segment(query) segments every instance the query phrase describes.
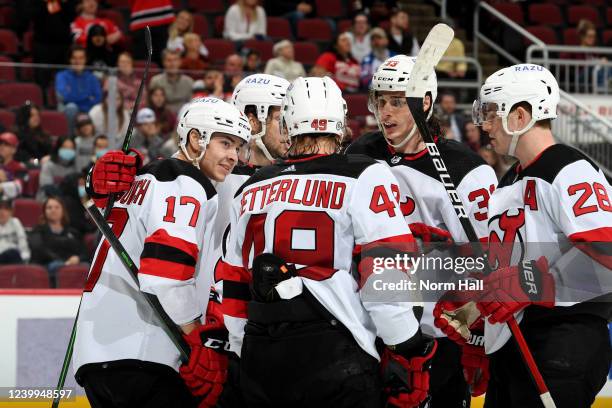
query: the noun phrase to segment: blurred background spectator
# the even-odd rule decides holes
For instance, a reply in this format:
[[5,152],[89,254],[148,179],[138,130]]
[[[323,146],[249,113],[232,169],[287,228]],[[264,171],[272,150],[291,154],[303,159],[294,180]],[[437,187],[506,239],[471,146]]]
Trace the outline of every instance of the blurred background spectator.
[[200,36],[195,33],[186,33],[184,36],[184,40],[183,44],[184,48],[183,56],[180,69],[194,71],[188,74],[194,79],[195,79],[201,76],[201,72],[207,69],[209,65],[208,61],[201,53],[202,42]]
[[382,28],[376,27],[370,31],[371,51],[363,60],[361,64],[361,83],[363,89],[368,89],[373,75],[381,64],[387,59],[395,55],[395,52],[388,50],[388,39],[386,33]]
[[[187,10],[182,10],[177,13],[175,21],[170,26],[168,30],[169,36],[166,47],[168,49],[177,50],[181,53],[185,52],[184,41],[184,36],[189,33],[193,33],[193,16],[191,12]],[[199,53],[203,58],[207,58],[209,53],[206,47],[202,44],[200,44]]]
[[357,92],[360,87],[360,74],[361,70],[359,65],[351,53],[351,43],[346,33],[341,33],[335,37],[329,50],[320,55],[315,64],[326,72],[332,77],[342,91],[351,92]]
[[246,76],[262,72],[261,54],[256,50],[251,49],[247,49],[247,51],[244,60],[244,68],[243,66],[244,76]]
[[192,78],[180,72],[181,60],[179,51],[165,49],[162,54],[164,72],[156,75],[152,78],[149,86],[151,89],[155,87],[160,87],[164,89],[165,93],[167,107],[176,114],[182,105],[190,100],[193,82]]
[[89,71],[85,69],[87,59],[85,49],[80,46],[76,45],[71,47],[69,57],[70,69],[60,71],[56,76],[55,82],[55,86],[58,102],[58,109],[66,114],[71,134],[74,128],[74,119],[77,113],[82,112],[88,112],[95,104],[100,103],[102,96],[101,86],[99,80]]
[[160,134],[160,127],[155,115],[154,111],[149,108],[143,108],[138,111],[136,119],[137,131],[133,136],[132,147],[140,151],[146,158],[145,163],[160,157],[160,150],[165,141],[163,137]]
[[358,13],[353,17],[351,29],[346,32],[351,44],[351,51],[354,58],[360,63],[362,62],[364,58],[370,54],[371,50],[370,31],[369,33],[370,27],[368,17],[362,13]]
[[75,162],[76,170],[80,171],[89,166],[91,162],[91,159],[94,154],[94,147],[95,129],[92,121],[89,115],[83,113],[77,116],[75,124],[75,145],[76,153]]
[[40,108],[36,105],[28,101],[17,110],[16,115],[16,125],[15,132],[19,140],[19,146],[16,155],[17,160],[23,162],[28,162],[32,160],[38,160],[51,153],[53,145],[52,137],[42,129]]
[[174,132],[175,130],[177,119],[176,114],[167,107],[166,96],[164,88],[160,86],[153,86],[149,89],[147,107],[151,108],[155,113],[157,119],[161,127],[161,133],[166,137]]
[[132,42],[140,45],[133,47],[132,52],[135,59],[146,59],[145,34],[146,26],[149,26],[151,32],[153,53],[152,59],[159,65],[162,65],[161,51],[165,49],[168,39],[168,29],[170,24],[174,22],[175,18],[172,0],[130,0],[131,12],[131,16],[129,29],[132,33]]
[[449,92],[443,92],[439,97],[439,101],[438,108],[440,121],[447,122],[450,130],[450,134],[455,141],[462,142],[464,139],[463,130],[466,119],[462,113],[457,110],[456,98],[454,94]]
[[472,121],[465,121],[463,129],[464,141],[474,152],[478,152],[481,147],[486,144],[483,139],[484,138],[481,132],[481,127],[476,126]]
[[60,194],[59,185],[64,177],[72,173],[77,172],[75,161],[76,155],[75,144],[73,140],[67,137],[63,137],[58,140],[49,160],[47,160],[42,164],[39,181],[39,189],[37,195],[38,201],[43,201],[48,197]]
[[[118,55],[117,66],[117,90],[123,97],[125,109],[131,111],[134,105],[140,84],[140,77],[137,76],[134,71],[134,64],[132,55],[129,52],[125,51]],[[147,90],[144,86],[140,104],[143,105],[147,99]]]
[[70,226],[69,218],[63,200],[58,197],[48,197],[44,203],[40,223],[33,230],[29,236],[29,244],[32,254],[32,262],[45,265],[49,273],[51,287],[56,287],[56,271],[63,265],[74,265],[87,261],[87,251],[80,234]]
[[282,16],[288,19],[291,27],[293,36],[297,38],[297,25],[300,20],[306,18],[312,18],[317,16],[315,1],[313,0],[264,0],[265,9],[269,15],[276,16]]
[[13,217],[12,204],[11,200],[0,200],[0,264],[9,264],[28,263],[31,254],[25,231],[22,224],[19,219]]
[[93,72],[98,79],[102,80],[107,73],[108,69],[116,66],[117,60],[117,54],[112,47],[107,41],[106,32],[104,26],[97,24],[95,24],[90,26],[88,33],[86,49],[88,66],[94,67]]
[[0,200],[6,200],[13,199],[21,195],[28,176],[27,168],[24,164],[13,159],[19,144],[16,134],[9,132],[0,133]]
[[89,198],[86,193],[85,186],[86,172],[80,172],[71,174],[65,177],[60,185],[61,195],[65,205],[69,223],[69,227],[75,230],[82,236],[97,231],[95,224],[90,218],[86,210],[86,203]]
[[223,86],[224,80],[223,76],[220,71],[214,70],[208,70],[205,74],[203,80],[199,80],[195,81],[192,90],[192,98],[198,97],[202,97],[213,96],[222,99],[224,98]]
[[294,60],[295,56],[295,52],[293,44],[288,40],[281,40],[273,46],[273,53],[274,57],[268,60],[265,67],[264,73],[281,77],[291,82],[298,77],[306,75],[304,67],[301,63]]
[[226,58],[224,66],[224,83],[223,90],[227,97],[231,96],[231,94],[236,85],[241,81],[244,76],[243,67],[243,58],[238,54],[232,54]]
[[109,117],[107,92],[105,90],[102,102],[94,106],[93,106],[89,112],[89,116],[91,119],[94,126],[96,136],[101,134],[113,138],[117,141],[116,145],[120,145],[127,130],[129,124],[130,114],[125,108],[122,94],[119,92],[116,93],[115,111],[116,121],[114,128],[111,128],[111,122]]
[[225,15],[224,28],[223,37],[233,41],[243,41],[251,39],[264,39],[266,36],[266,13],[262,7],[258,5],[258,0],[238,0],[236,3],[230,6]]
[[103,27],[106,38],[108,44],[112,45],[118,43],[122,38],[122,33],[115,23],[110,20],[105,18],[101,18],[97,16],[98,8],[98,0],[82,0],[77,8],[79,15],[71,24],[71,29],[75,43],[76,43],[84,47],[86,44],[90,28],[95,25],[99,25]]
[[[436,75],[440,78],[462,78],[466,77],[467,65],[465,62],[449,61],[440,61],[436,67]],[[443,57],[464,58],[466,57],[465,52],[465,46],[459,37],[454,37],[452,40]],[[444,22],[450,26],[455,27],[452,21],[448,20]]]
[[411,56],[416,56],[420,49],[418,42],[415,36],[411,33],[410,28],[409,15],[407,11],[400,9],[394,9],[390,18],[390,26],[388,34],[389,42],[389,49],[393,51],[397,54],[403,54]]

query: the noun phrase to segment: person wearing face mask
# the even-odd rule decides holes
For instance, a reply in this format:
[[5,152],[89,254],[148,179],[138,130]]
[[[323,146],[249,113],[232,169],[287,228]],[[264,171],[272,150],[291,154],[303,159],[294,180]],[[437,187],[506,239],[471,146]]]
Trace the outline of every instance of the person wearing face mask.
[[63,137],[58,139],[50,157],[42,166],[39,178],[39,189],[36,197],[39,201],[43,201],[47,197],[59,194],[58,186],[62,179],[66,176],[77,171],[75,162],[76,156],[75,144],[73,140],[67,137]]
[[82,113],[77,115],[75,123],[75,136],[76,153],[75,164],[78,171],[82,170],[90,165],[92,160],[92,156],[94,153],[95,128],[91,119],[87,113]]

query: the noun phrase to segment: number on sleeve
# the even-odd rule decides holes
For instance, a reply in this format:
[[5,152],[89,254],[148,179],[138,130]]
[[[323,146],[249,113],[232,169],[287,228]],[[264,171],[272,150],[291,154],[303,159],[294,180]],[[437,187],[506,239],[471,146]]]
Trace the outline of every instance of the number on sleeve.
[[469,193],[468,198],[470,202],[477,202],[477,205],[480,211],[474,212],[474,218],[478,221],[483,221],[487,220],[488,216],[487,212],[490,195],[488,190],[484,188],[480,188],[482,189],[475,190]]
[[[193,212],[190,219],[188,225],[192,227],[196,227],[197,222],[199,215],[201,205],[199,201],[193,197],[189,196],[181,196],[179,203],[182,207],[189,204],[194,206]],[[176,220],[174,214],[175,209],[176,197],[170,196],[166,198],[167,207],[165,216],[163,218],[163,222],[175,223]]]
[[395,211],[395,207],[393,203],[389,197],[385,188],[382,184],[374,188],[369,208],[373,212],[377,214],[384,211],[388,213],[389,217],[393,217],[396,215]]
[[[581,191],[581,194],[573,206],[573,212],[576,217],[593,212],[597,212],[600,208],[604,211],[612,212],[612,209],[608,195],[603,185],[599,183],[593,183],[593,188],[588,182],[583,182],[568,187],[568,194],[572,196]],[[591,205],[585,206],[585,204],[589,199],[593,193],[595,189],[595,194],[598,205]]]

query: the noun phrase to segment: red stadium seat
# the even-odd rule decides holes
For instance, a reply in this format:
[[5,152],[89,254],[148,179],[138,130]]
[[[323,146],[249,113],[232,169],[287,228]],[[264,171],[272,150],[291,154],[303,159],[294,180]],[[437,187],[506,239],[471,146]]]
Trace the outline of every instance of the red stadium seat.
[[0,110],[0,124],[2,124],[7,130],[11,129],[14,125],[15,121],[15,115],[12,111],[1,109]]
[[13,201],[13,215],[21,221],[25,229],[30,229],[37,225],[40,217],[42,213],[42,203],[38,201],[33,199],[23,198],[18,198]]
[[45,267],[38,265],[30,264],[32,265],[6,265],[0,266],[0,287],[5,288],[25,288],[34,289],[49,288],[49,280],[48,273]]
[[29,54],[32,52],[33,46],[33,34],[34,34],[32,30],[25,32],[23,36],[23,48],[25,52]]
[[351,117],[362,116],[366,116],[371,114],[368,110],[368,94],[347,94],[343,96],[346,101],[348,110],[348,115]]
[[541,4],[533,4],[529,5],[528,10],[529,19],[532,24],[537,25],[548,25],[556,27],[563,25],[563,18],[561,13],[561,9],[558,5],[547,3],[543,3]]
[[319,56],[320,52],[316,44],[311,43],[307,42],[295,42],[294,45],[295,56],[295,60],[307,65],[313,65],[316,61]]
[[34,83],[7,83],[0,86],[0,103],[9,108],[21,106],[21,105],[28,100],[40,106],[43,106],[42,92],[39,86]]
[[499,3],[493,5],[494,8],[509,18],[513,21],[519,24],[523,25],[525,21],[524,17],[523,10],[519,4],[513,3]]
[[[35,82],[35,68],[31,66],[23,66],[19,68],[19,77],[21,81],[28,82]],[[33,63],[33,56],[28,56],[22,58],[20,62],[22,63],[31,64]]]
[[359,121],[354,119],[349,119],[347,122],[347,126],[351,129],[352,133],[352,137],[351,140],[354,140],[361,136],[361,125]]
[[603,31],[602,36],[603,41],[602,45],[604,46],[611,47],[612,45],[612,29],[608,29]]
[[279,17],[267,17],[267,35],[275,40],[290,39],[292,38],[292,35],[289,23],[286,19]]
[[0,53],[10,54],[13,55],[18,53],[18,46],[19,42],[18,38],[15,33],[11,30],[5,29],[0,29]]
[[76,265],[69,265],[60,267],[57,271],[57,288],[83,288],[89,269],[87,265],[80,264]]
[[339,20],[337,24],[337,31],[338,33],[342,33],[350,30],[352,26],[352,20],[348,19],[341,19],[343,20]]
[[224,26],[224,16],[216,16],[214,20],[214,26],[215,36],[217,37],[221,37],[223,36]]
[[69,132],[67,119],[64,113],[56,111],[48,110],[43,110],[41,113],[41,122],[43,130],[50,134],[54,136],[66,136]]
[[273,43],[270,41],[248,40],[244,42],[243,47],[244,47],[258,51],[260,54],[262,61],[266,61],[274,56],[272,51],[273,47]]
[[122,14],[118,11],[110,9],[106,9],[102,10],[99,10],[97,14],[99,18],[105,18],[110,20],[116,24],[121,31],[125,32],[127,27],[125,20]]
[[5,7],[0,7],[0,27],[14,27],[16,22],[16,14],[15,9],[16,8],[8,6],[10,7],[3,6]]
[[612,7],[607,7],[606,12],[606,16],[607,24],[610,26],[612,26]]
[[599,14],[596,8],[586,5],[572,5],[567,8],[568,24],[576,26],[580,20],[585,19],[589,20],[594,23],[597,27],[601,27],[601,19],[599,18]]
[[236,52],[234,45],[231,41],[222,39],[207,39],[203,41],[203,42],[209,52],[209,57],[213,62],[218,63],[223,63],[228,56]]
[[[527,27],[527,31],[544,42],[546,44],[558,44],[559,42],[556,33],[552,28],[545,26],[530,26],[532,27]],[[524,38],[525,45],[532,43],[526,38]]]
[[315,0],[315,4],[317,15],[321,17],[339,18],[345,16],[341,0]]
[[27,178],[22,194],[26,197],[35,197],[39,187],[40,169],[29,169]]
[[[0,66],[0,81],[14,81],[15,79],[15,68],[12,66]],[[13,63],[12,59],[6,56],[2,55],[0,55],[0,62],[3,63]]]
[[578,33],[576,28],[566,28],[563,32],[563,44],[566,45],[579,45],[580,41]]
[[298,38],[302,40],[325,41],[332,41],[332,31],[331,27],[328,22],[323,19],[317,18],[313,18],[311,19],[303,19],[298,22],[297,30],[297,34]]
[[110,6],[114,8],[129,8],[130,6],[130,0],[106,0],[106,3]]
[[193,31],[198,34],[203,38],[207,38],[210,37],[208,21],[206,17],[200,14],[193,14]]
[[196,13],[211,14],[223,14],[225,11],[225,5],[223,0],[188,0],[187,4],[188,8],[193,9]]

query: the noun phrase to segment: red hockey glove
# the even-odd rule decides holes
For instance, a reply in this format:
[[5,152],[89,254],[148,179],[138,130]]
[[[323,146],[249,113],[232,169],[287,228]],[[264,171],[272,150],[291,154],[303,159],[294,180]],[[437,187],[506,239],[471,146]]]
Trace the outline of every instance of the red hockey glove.
[[517,312],[532,304],[552,308],[555,303],[555,285],[553,276],[548,272],[548,263],[545,257],[541,257],[536,261],[523,261],[521,265],[502,268],[494,271],[483,279],[484,291],[477,303],[478,308],[484,316],[488,316],[489,323],[505,323]]
[[400,351],[401,345],[395,346],[395,352],[386,347],[381,360],[381,368],[383,373],[384,389],[387,400],[387,406],[401,408],[408,408],[417,407],[428,398],[431,362],[437,348],[437,343],[434,339],[426,342],[420,347],[418,352],[409,352],[410,356]]
[[479,319],[473,326],[470,338],[466,344],[462,348],[462,352],[461,361],[463,368],[464,377],[470,388],[471,395],[475,397],[479,396],[485,393],[487,388],[489,377],[489,360],[484,351],[484,323],[483,319]]
[[410,223],[409,227],[415,239],[421,239],[423,243],[437,242],[441,242],[452,243],[452,238],[451,234],[447,231],[439,228],[427,225],[423,223]]
[[209,302],[205,325],[200,326],[183,337],[191,347],[191,352],[188,364],[180,367],[179,372],[185,383],[193,395],[204,397],[198,407],[202,408],[213,407],[220,395],[227,377],[228,361],[227,351],[229,350],[228,333],[223,324],[222,315],[220,315],[218,306],[212,302]]
[[106,199],[109,194],[125,192],[129,189],[138,169],[142,166],[143,160],[142,154],[135,149],[130,149],[130,154],[125,154],[121,151],[117,150],[113,150],[106,153],[101,157],[97,161],[90,171],[86,186],[89,196],[93,198],[99,208],[106,206]]
[[474,301],[480,294],[472,291],[448,291],[436,304],[433,311],[434,321],[434,325],[440,329],[448,338],[460,345],[464,345],[470,337],[470,331],[480,318],[480,313]]

